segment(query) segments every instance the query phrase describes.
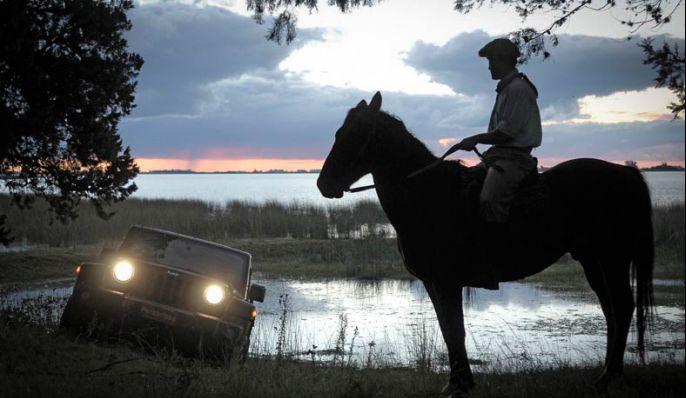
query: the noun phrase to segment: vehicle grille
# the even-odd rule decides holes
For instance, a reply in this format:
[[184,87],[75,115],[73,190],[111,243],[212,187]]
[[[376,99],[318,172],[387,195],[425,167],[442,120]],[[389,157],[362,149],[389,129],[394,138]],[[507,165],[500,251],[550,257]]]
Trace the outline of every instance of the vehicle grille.
[[137,297],[147,300],[179,308],[187,308],[189,303],[189,294],[191,290],[192,284],[183,274],[170,274],[164,269],[156,269],[151,267],[148,271],[145,282],[137,287],[134,293]]

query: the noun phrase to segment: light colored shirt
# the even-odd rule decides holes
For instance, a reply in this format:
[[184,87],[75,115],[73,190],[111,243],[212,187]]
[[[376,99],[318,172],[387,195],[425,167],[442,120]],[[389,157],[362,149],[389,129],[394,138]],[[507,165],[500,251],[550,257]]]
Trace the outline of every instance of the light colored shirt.
[[[488,132],[499,130],[513,139],[503,146],[527,148],[532,148],[540,146],[542,139],[542,129],[539,109],[537,103],[537,94],[529,83],[521,77],[515,77],[511,82],[501,89],[496,98],[495,104],[489,121]],[[506,80],[514,74],[520,74],[516,69],[501,80]]]

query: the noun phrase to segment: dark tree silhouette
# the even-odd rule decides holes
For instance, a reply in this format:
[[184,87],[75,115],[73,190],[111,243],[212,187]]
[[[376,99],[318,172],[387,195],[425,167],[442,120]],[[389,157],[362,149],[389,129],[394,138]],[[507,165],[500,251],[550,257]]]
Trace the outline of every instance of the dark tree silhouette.
[[667,106],[672,111],[674,118],[678,118],[684,113],[685,107],[685,82],[684,77],[685,73],[684,69],[686,61],[684,55],[680,54],[679,49],[676,45],[671,46],[667,43],[663,43],[662,48],[654,49],[652,39],[644,39],[640,44],[646,56],[644,60],[644,64],[650,64],[657,72],[657,77],[654,79],[657,87],[666,87],[676,95],[676,101]]
[[[20,209],[28,207],[38,198],[45,198],[55,218],[64,222],[77,216],[76,208],[83,199],[92,200],[99,215],[106,219],[109,215],[104,206],[124,199],[137,189],[131,181],[138,171],[128,147],[124,149],[117,129],[120,119],[133,109],[135,80],[144,61],[139,55],[127,51],[127,43],[122,34],[132,27],[125,13],[134,6],[131,0],[100,1],[96,0],[0,0],[0,178]],[[0,242],[9,243],[10,237],[6,217],[0,214]]]
[[[259,23],[263,23],[264,13],[275,15],[272,26],[266,36],[270,40],[275,41],[280,44],[285,39],[286,43],[290,43],[296,36],[296,28],[297,18],[294,12],[294,8],[303,7],[311,12],[318,10],[318,0],[246,0],[247,9],[253,12],[253,18]],[[372,6],[382,0],[327,0],[327,5],[331,6],[335,6],[342,12],[349,12],[354,8],[361,6]]]
[[[489,0],[488,4],[501,4],[514,7],[515,13],[524,20],[536,13],[546,13],[554,15],[552,22],[548,27],[542,30],[527,27],[511,33],[510,37],[522,50],[521,63],[526,63],[531,56],[550,57],[550,52],[546,45],[556,46],[560,41],[555,32],[569,21],[574,15],[583,10],[604,11],[618,6],[617,0],[601,0],[594,2],[590,0]],[[656,80],[657,87],[667,86],[676,96],[676,101],[668,106],[677,119],[684,111],[684,57],[679,55],[678,48],[665,42],[661,50],[654,50],[651,42],[641,42],[645,57],[644,63],[651,64],[658,73]],[[273,24],[267,35],[268,39],[281,43],[284,39],[289,44],[295,37],[297,19],[293,9],[303,7],[311,12],[318,9],[318,0],[246,0],[248,10],[252,11],[255,20],[262,24],[265,12],[274,16]],[[629,33],[634,33],[646,26],[657,29],[671,22],[673,15],[684,0],[629,0],[623,3],[625,18],[620,18],[616,21],[627,27]],[[358,6],[372,6],[383,0],[328,0],[326,4],[338,7],[343,12],[348,12]],[[457,12],[466,14],[484,5],[485,0],[454,0],[454,8]]]

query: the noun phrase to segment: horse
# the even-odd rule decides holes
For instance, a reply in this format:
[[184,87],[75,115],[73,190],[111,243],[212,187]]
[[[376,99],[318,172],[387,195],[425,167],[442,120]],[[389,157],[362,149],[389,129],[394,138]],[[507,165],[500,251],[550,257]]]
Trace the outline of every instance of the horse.
[[[465,182],[470,178],[470,168],[458,161],[438,160],[425,145],[409,132],[401,120],[381,110],[382,95],[378,91],[369,103],[363,100],[349,110],[342,125],[335,133],[335,141],[318,176],[317,187],[325,198],[340,198],[361,177],[371,172],[380,204],[397,234],[398,247],[406,269],[423,282],[434,307],[441,332],[447,347],[450,364],[450,378],[443,391],[447,395],[464,393],[475,387],[466,349],[463,310],[463,289],[469,285],[458,277],[463,274],[477,274],[481,267],[476,260],[473,234],[474,207],[469,205]],[[499,282],[518,280],[542,271],[567,253],[580,263],[590,286],[598,297],[607,324],[607,344],[604,368],[594,384],[600,391],[622,376],[626,343],[634,308],[637,316],[638,350],[642,362],[644,357],[646,325],[652,323],[653,294],[652,285],[654,253],[651,201],[647,185],[638,169],[588,158],[565,161],[541,173],[547,192],[544,206],[538,206],[536,216],[518,216],[515,208],[509,219],[516,219],[512,236],[513,244],[507,246],[500,265]],[[407,178],[412,172],[429,169],[415,178]],[[632,280],[636,287],[636,304],[632,292]],[[428,168],[435,161],[436,167]]]

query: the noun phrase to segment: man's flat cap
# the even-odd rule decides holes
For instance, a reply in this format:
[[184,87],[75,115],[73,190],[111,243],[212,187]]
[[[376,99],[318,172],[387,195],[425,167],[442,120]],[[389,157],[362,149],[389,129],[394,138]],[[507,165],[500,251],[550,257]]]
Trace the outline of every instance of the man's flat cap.
[[497,38],[487,44],[479,50],[478,55],[481,57],[491,58],[492,57],[499,57],[504,58],[517,59],[521,54],[518,47],[508,39],[504,38]]

